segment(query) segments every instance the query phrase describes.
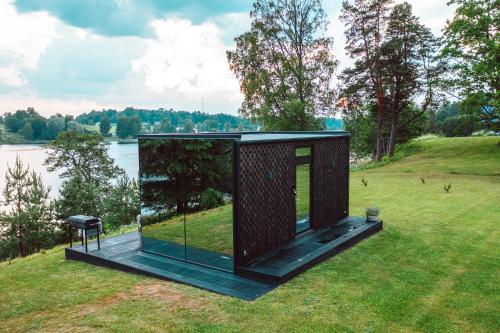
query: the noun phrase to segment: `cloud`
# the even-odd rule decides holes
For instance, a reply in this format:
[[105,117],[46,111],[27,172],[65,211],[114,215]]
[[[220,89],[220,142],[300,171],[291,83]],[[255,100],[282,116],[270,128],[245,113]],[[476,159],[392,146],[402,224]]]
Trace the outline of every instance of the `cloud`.
[[17,13],[14,7],[7,1],[1,0],[0,3],[0,91],[5,92],[15,88],[17,89],[27,83],[22,74],[22,70],[33,70],[37,68],[40,57],[50,44],[57,37],[56,26],[57,20],[45,13],[39,13],[21,14]]
[[228,45],[234,44],[234,38],[249,30],[250,29],[251,21],[248,12],[241,12],[239,13],[230,13],[210,18],[208,21],[213,23],[219,28],[221,37],[224,43]]
[[[199,109],[202,97],[208,107],[223,108],[218,110],[212,109],[212,112],[235,112],[241,101],[238,82],[230,71],[227,62],[225,53],[227,46],[222,42],[220,29],[213,23],[208,22],[198,25],[192,24],[189,20],[171,19],[153,21],[152,25],[156,31],[157,39],[149,40],[144,55],[139,59],[133,61],[133,68],[136,73],[143,76],[145,85],[151,92],[168,96],[181,108]],[[179,31],[177,35],[172,35],[170,31]]]
[[[447,19],[452,17],[455,7],[454,5],[449,6],[444,2],[432,0],[406,0],[413,8],[413,13],[419,18],[421,23],[430,28],[433,33],[438,36],[442,35],[441,31],[445,25]],[[339,19],[341,8],[340,2],[331,0],[325,2],[324,8],[330,19],[327,34],[334,38],[334,44],[333,51],[335,55],[340,62],[339,67],[339,71],[354,64],[354,61],[347,54],[344,48],[346,40],[344,33],[346,29],[345,25]],[[394,4],[405,2],[405,0],[395,0]]]
[[22,78],[20,73],[14,65],[9,66],[5,67],[0,67],[0,82],[1,82],[5,85],[11,87],[18,87],[24,85],[27,81],[23,78]]
[[[46,0],[0,0],[0,113],[30,106],[34,106],[44,114],[63,113],[76,113],[103,108],[122,108],[128,106],[151,108],[161,107],[188,110],[200,110],[202,97],[206,111],[212,113],[222,112],[235,114],[242,100],[238,82],[228,67],[225,51],[234,47],[233,38],[250,28],[249,12],[252,1],[246,0]],[[451,17],[453,9],[436,0],[412,0],[415,14],[436,33],[440,31],[446,19]],[[344,25],[337,19],[340,12],[340,0],[325,0],[323,5],[330,21],[327,34],[334,37],[334,54],[340,61],[340,70],[352,63],[344,51]]]
[[150,28],[150,22],[156,18],[176,17],[189,19],[196,24],[204,22],[207,18],[233,12],[250,10],[251,2],[244,0],[205,0],[201,1],[191,0],[62,0],[16,0],[15,4],[17,9],[21,12],[45,11],[57,17],[68,25],[92,30],[96,33],[108,36],[134,36],[151,37],[153,32]]
[[[431,29],[434,34],[439,36],[442,35],[442,30],[444,27],[447,19],[451,19],[455,10],[456,6],[455,4],[447,5],[447,1],[423,0],[418,1],[414,0],[412,1],[408,1],[412,6],[414,15],[420,18],[420,22],[426,26]],[[402,0],[397,0],[396,3],[400,3],[405,2]]]
[[[225,21],[227,26],[235,26],[230,22],[239,20],[232,14],[225,14],[201,24],[195,24],[188,20],[175,18],[158,19],[151,22],[148,28],[157,38],[103,36],[95,33],[91,30],[73,27],[44,12],[18,13],[9,2],[0,0],[0,33],[5,33],[0,43],[0,113],[34,105],[43,114],[83,112],[100,106],[120,108],[131,106],[154,108],[160,107],[198,111],[204,98],[205,111],[213,113],[223,112],[235,114],[241,102],[238,83],[228,68],[225,52],[229,47],[224,41],[224,31],[214,21]],[[14,28],[20,31],[15,38],[5,32]]]
[[15,93],[0,97],[0,115],[4,112],[10,112],[21,109],[26,109],[29,107],[34,107],[40,113],[45,116],[53,115],[57,113],[64,114],[76,115],[93,110],[100,110],[106,108],[113,108],[122,109],[127,105],[118,104],[100,103],[90,99],[65,99],[39,98],[36,94],[30,93],[26,94],[22,93]]
[[110,38],[104,37],[63,25],[59,29],[60,34],[45,51],[39,60],[39,67],[35,70],[23,72],[31,86],[41,97],[56,98],[94,98],[111,93],[124,93],[120,89],[132,69],[132,60],[138,57],[144,52],[145,40],[133,37]]

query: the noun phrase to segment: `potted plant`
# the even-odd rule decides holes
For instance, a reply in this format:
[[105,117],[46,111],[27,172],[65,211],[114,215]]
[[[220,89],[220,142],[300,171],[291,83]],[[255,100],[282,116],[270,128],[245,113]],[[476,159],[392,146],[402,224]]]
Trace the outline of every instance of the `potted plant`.
[[378,207],[369,207],[365,209],[366,221],[369,222],[377,222],[380,220],[379,217],[380,211]]

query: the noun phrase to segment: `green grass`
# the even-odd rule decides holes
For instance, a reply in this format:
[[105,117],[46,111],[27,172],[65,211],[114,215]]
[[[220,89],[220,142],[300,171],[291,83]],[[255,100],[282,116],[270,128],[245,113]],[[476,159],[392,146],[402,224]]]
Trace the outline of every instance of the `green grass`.
[[309,216],[310,212],[310,167],[308,163],[303,165],[298,165],[296,169],[296,187],[297,185],[296,192],[297,190],[296,199],[296,217],[298,221]]
[[[225,205],[223,206],[208,210],[186,215],[186,242],[188,246],[223,253],[229,255],[233,255],[232,205]],[[184,220],[183,216],[174,216],[168,220],[143,227],[143,236],[163,240],[169,241],[173,243],[184,245]]]
[[[351,173],[350,192],[351,215],[361,215],[364,207],[375,205],[380,207],[385,226],[383,231],[363,241],[352,248],[316,266],[253,302],[247,302],[215,294],[187,286],[129,274],[65,259],[62,247],[11,262],[0,263],[0,331],[87,332],[103,331],[120,332],[409,332],[500,332],[499,248],[500,196],[500,138],[458,138],[454,139],[431,139],[420,142],[422,151],[380,168]],[[452,190],[446,194],[442,185],[452,183]],[[361,182],[362,176],[369,182],[366,188]]]
[[[232,204],[229,204],[212,209],[185,215],[186,231],[186,245],[193,247],[226,254],[233,255]],[[160,240],[168,241],[175,244],[184,245],[184,216],[177,215],[159,223],[143,226],[143,236]],[[308,217],[310,208],[310,183],[309,164],[297,166],[297,178],[296,215],[298,220]]]
[[406,158],[398,163],[394,163],[382,168],[376,170],[376,172],[385,173],[392,172],[401,173],[427,173],[481,175],[500,176],[500,138],[496,137],[467,137],[465,138],[431,138],[426,140],[418,141],[418,145],[422,147],[422,151]]

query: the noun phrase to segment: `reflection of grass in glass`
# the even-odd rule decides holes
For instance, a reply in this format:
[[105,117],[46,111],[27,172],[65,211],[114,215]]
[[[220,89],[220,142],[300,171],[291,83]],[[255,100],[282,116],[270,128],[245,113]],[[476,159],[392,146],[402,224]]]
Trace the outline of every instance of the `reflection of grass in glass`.
[[[232,211],[232,203],[212,209],[186,215],[186,227],[187,245],[191,247],[232,255],[233,248]],[[167,220],[159,223],[143,226],[143,236],[174,243],[184,245],[184,239],[183,216],[175,216]],[[296,198],[297,212],[297,219],[299,220],[309,216],[310,203],[309,200],[310,179],[309,175],[310,169],[310,165],[301,165],[297,167],[297,194]]]
[[304,165],[298,165],[296,171],[297,169],[297,184],[296,191],[297,189],[296,202],[296,212],[297,220],[300,220],[309,216],[310,206],[310,202],[309,198],[310,194],[310,167],[308,163]]
[[229,255],[233,255],[233,233],[232,224],[233,220],[232,211],[232,203],[219,207],[194,214],[186,215],[186,244],[192,247],[204,249],[222,253]]
[[306,156],[310,156],[311,154],[311,147],[304,147],[302,148],[298,148],[295,150],[296,156],[297,157]]
[[184,245],[184,240],[183,217],[181,216],[175,216],[165,221],[144,226],[142,230],[142,236],[162,240],[167,240],[170,242],[179,244]]
[[[232,217],[232,204],[227,204],[213,209],[186,215],[186,233],[188,246],[221,253],[232,255],[233,242]],[[143,236],[184,245],[184,239],[183,216],[176,216],[166,221],[146,226],[143,227]]]

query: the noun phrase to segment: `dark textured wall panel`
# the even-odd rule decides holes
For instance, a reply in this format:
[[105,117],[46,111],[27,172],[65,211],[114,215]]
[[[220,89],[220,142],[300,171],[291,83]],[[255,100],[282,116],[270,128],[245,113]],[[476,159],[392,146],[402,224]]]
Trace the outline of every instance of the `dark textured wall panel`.
[[262,143],[260,144],[246,144],[240,146],[240,198],[239,203],[240,213],[238,237],[238,246],[239,250],[236,256],[236,265],[242,265],[263,254],[279,247],[294,239],[295,235],[295,197],[291,191],[294,184],[294,143]]
[[307,144],[312,146],[311,170],[312,174],[311,228],[321,228],[341,219],[348,215],[349,157],[348,137],[340,137],[306,142],[289,142],[242,144],[240,148],[239,199],[238,205],[239,214],[237,241],[239,250],[235,254],[236,266],[244,265],[254,259],[295,239],[295,197],[292,192],[295,182],[295,146]]
[[312,215],[311,228],[320,228],[346,217],[348,214],[348,200],[349,195],[348,191],[349,181],[349,142],[347,137],[319,141],[314,145],[313,164],[313,194]]

